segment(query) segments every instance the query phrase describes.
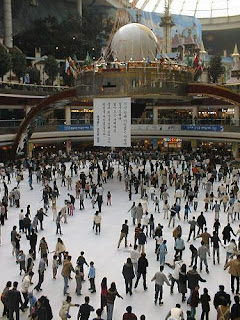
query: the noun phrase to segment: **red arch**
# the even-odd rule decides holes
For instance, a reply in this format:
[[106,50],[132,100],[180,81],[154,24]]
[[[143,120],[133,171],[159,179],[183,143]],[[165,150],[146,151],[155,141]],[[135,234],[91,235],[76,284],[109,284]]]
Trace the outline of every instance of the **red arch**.
[[202,95],[217,97],[221,98],[226,101],[229,102],[236,104],[240,107],[240,95],[237,93],[229,89],[222,86],[209,84],[197,83],[189,83],[188,86],[188,94],[191,95],[204,94]]
[[57,103],[57,102],[66,100],[67,101],[71,98],[77,96],[77,88],[75,87],[73,88],[61,91],[57,93],[47,97],[44,99],[37,105],[31,109],[23,120],[16,135],[14,142],[13,149],[13,155],[15,156],[16,151],[22,135],[27,129],[28,126],[33,119],[52,105]]

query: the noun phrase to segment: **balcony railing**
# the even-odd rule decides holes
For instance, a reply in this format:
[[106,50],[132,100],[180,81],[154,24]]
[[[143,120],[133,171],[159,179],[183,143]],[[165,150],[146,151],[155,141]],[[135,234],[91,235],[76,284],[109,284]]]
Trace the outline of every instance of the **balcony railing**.
[[51,86],[45,85],[25,84],[16,83],[4,82],[0,82],[0,93],[7,93],[11,92],[11,94],[17,93],[21,92],[22,95],[25,91],[25,93],[30,94],[37,95],[47,95],[51,93],[55,93],[61,90],[69,88],[65,86]]
[[[225,119],[221,118],[217,119],[216,118],[212,119],[208,118],[201,119],[199,118],[194,120],[191,118],[167,118],[163,117],[158,119],[158,123],[154,123],[157,124],[182,124],[211,125],[239,125],[240,121],[240,120],[230,119]],[[147,118],[143,119],[139,118],[132,118],[132,121],[131,119],[132,124],[153,124],[153,118]]]
[[[224,126],[224,131],[236,132],[240,131],[240,120],[228,119],[199,119],[195,120],[189,119],[172,119],[160,118],[158,125],[163,125],[167,124],[176,125],[219,125]],[[36,119],[36,126],[34,131],[38,132],[57,131],[59,130],[59,125],[67,124],[65,119]],[[13,134],[17,132],[22,120],[20,119],[13,119],[11,120],[0,120],[0,134]],[[142,119],[132,118],[130,122],[134,125],[138,124],[141,125],[153,125],[153,118],[148,118]],[[71,119],[71,125],[93,124],[93,119],[87,119],[82,118],[82,119]],[[146,130],[152,130],[149,126]]]

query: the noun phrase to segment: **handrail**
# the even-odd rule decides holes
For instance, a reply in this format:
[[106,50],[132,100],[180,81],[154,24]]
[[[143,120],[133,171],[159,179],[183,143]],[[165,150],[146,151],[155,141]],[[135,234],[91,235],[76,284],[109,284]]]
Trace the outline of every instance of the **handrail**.
[[[218,118],[213,118],[215,119],[209,118],[199,118],[195,119],[189,118],[168,118],[162,117],[160,118],[159,118],[156,124],[195,124],[197,125],[202,124],[200,125],[208,124],[229,125],[239,125],[240,121],[240,119],[236,119],[230,118],[232,119]],[[132,118],[132,124],[153,124],[153,118],[147,118],[143,119],[139,118]]]
[[[131,124],[157,124],[161,125],[166,124],[175,124],[208,125],[208,124],[215,125],[235,125],[240,126],[240,119],[223,119],[225,118],[209,119],[206,118],[202,119],[200,118],[196,119],[182,118],[184,119],[178,118],[159,118],[157,123],[153,123],[153,118],[147,118],[143,119],[139,118],[131,118]],[[45,119],[38,118],[40,119],[36,119],[36,126],[39,127],[51,125],[55,125],[66,124],[66,119],[57,119],[53,118]],[[9,120],[0,120],[0,128],[5,127],[18,127],[23,119],[13,119]],[[93,124],[93,119],[79,118],[81,119],[71,119],[71,125],[86,124]]]
[[0,93],[2,89],[3,91],[12,90],[26,91],[41,92],[57,92],[68,88],[69,87],[57,85],[56,86],[42,85],[33,84],[19,83],[4,82],[0,82]]

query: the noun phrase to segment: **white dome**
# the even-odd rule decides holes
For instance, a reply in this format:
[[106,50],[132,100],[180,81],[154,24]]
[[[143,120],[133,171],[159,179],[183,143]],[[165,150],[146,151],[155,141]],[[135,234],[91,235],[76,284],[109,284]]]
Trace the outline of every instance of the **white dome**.
[[132,23],[124,26],[119,29],[114,36],[112,40],[111,47],[111,51],[114,59],[116,59],[119,61],[127,61],[131,60],[136,61],[142,61],[143,59],[147,60],[148,59],[152,60],[156,57],[157,49],[157,39],[153,32],[147,27],[141,24],[136,23]]

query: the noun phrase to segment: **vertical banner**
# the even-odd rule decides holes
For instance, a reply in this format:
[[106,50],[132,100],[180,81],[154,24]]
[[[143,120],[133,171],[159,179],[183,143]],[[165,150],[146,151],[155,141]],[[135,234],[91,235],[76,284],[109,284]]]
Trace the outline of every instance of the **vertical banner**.
[[94,146],[120,147],[131,147],[131,98],[98,98],[94,100]]

